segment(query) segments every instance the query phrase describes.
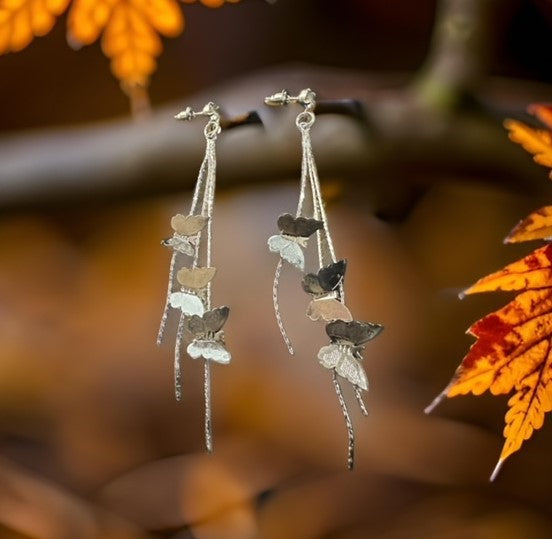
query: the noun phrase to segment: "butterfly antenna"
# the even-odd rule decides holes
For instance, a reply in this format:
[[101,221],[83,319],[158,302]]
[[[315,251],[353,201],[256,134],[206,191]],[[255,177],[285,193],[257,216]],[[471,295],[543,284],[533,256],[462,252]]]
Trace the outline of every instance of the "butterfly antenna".
[[174,271],[177,255],[176,251],[173,251],[171,258],[169,269],[169,273],[168,284],[164,308],[162,315],[159,329],[157,339],[157,344],[159,347],[162,343],[167,322],[169,310],[169,301],[170,295],[172,291],[174,275]]
[[281,257],[276,268],[273,286],[273,302],[274,308],[277,324],[281,334],[290,354],[294,356],[294,350],[288,335],[286,331],[281,317],[278,298],[278,290],[281,273],[283,265]]
[[181,356],[181,347],[183,339],[184,323],[185,315],[182,313],[180,316],[177,331],[174,354],[174,374],[175,396],[176,400],[180,401],[182,397],[181,372],[180,360]]
[[337,373],[333,369],[332,375],[335,389],[342,411],[346,423],[348,438],[348,469],[352,470],[354,466],[354,431],[351,419],[344,399],[339,381],[337,377]]
[[205,410],[205,442],[208,453],[212,453],[213,449],[212,429],[211,412],[211,387],[210,366],[210,362],[206,358],[204,365],[204,388]]
[[359,387],[355,385],[354,388],[355,395],[360,408],[363,415],[367,417],[368,413],[367,409],[363,400],[361,391]]

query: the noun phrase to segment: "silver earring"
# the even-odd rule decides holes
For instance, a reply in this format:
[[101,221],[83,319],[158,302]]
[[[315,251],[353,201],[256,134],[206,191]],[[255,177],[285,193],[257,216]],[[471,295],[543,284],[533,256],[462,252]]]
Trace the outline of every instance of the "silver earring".
[[321,348],[317,356],[320,364],[331,371],[335,390],[345,419],[348,436],[348,468],[352,470],[354,463],[354,430],[348,409],[341,390],[340,377],[351,383],[362,414],[368,415],[361,393],[368,389],[368,381],[361,363],[364,344],[377,336],[383,329],[382,325],[354,320],[345,303],[344,285],[343,281],[346,268],[346,261],[337,259],[330,233],[311,142],[310,132],[315,120],[316,95],[311,89],[303,89],[298,96],[292,96],[285,90],[264,99],[267,105],[276,106],[298,103],[305,108],[296,118],[296,125],[302,136],[302,158],[299,200],[295,215],[285,214],[280,216],[277,223],[280,233],[269,238],[268,243],[270,251],[279,255],[273,286],[273,301],[276,320],[282,336],[290,354],[294,354],[294,350],[282,320],[278,298],[278,287],[283,264],[286,262],[305,273],[305,250],[310,236],[315,235],[318,265],[317,271],[303,276],[302,287],[311,297],[306,313],[309,318],[326,322],[326,332],[332,343]]
[[225,345],[223,327],[229,315],[229,307],[212,308],[211,283],[217,269],[211,265],[211,248],[216,176],[216,140],[221,131],[219,108],[211,101],[200,112],[194,112],[189,107],[174,117],[179,120],[191,120],[197,117],[208,117],[208,122],[204,129],[206,151],[199,172],[190,209],[187,215],[177,214],[171,218],[172,237],[162,241],[163,245],[172,249],[167,294],[157,340],[158,346],[162,342],[168,316],[172,309],[179,313],[179,318],[174,353],[174,380],[176,401],[182,400],[181,371],[181,351],[183,340],[188,341],[187,352],[192,359],[204,359],[205,439],[207,451],[212,452],[213,446],[211,420],[211,362],[229,364],[232,358]]

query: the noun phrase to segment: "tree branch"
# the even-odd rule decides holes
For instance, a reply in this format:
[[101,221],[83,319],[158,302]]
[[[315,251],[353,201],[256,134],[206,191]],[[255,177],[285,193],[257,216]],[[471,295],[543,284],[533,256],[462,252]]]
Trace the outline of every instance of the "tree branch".
[[493,40],[491,20],[499,5],[498,0],[440,0],[438,7],[431,47],[424,65],[417,76],[413,88],[419,100],[434,109],[449,110],[456,105],[466,96],[475,95],[478,86],[487,68]]
[[[388,213],[402,213],[412,202],[416,194],[433,182],[431,170],[460,170],[487,176],[489,181],[527,192],[543,192],[545,184],[542,173],[522,150],[512,146],[501,125],[504,116],[520,112],[517,103],[507,109],[491,111],[476,103],[495,102],[500,93],[512,94],[514,82],[494,82],[495,91],[482,90],[472,102],[458,98],[475,90],[483,72],[490,13],[495,0],[443,0],[440,5],[432,50],[420,75],[411,86],[404,85],[404,78],[393,76],[377,77],[357,72],[299,66],[268,70],[159,109],[147,120],[136,123],[123,119],[107,124],[24,134],[0,141],[0,210],[67,205],[81,205],[117,199],[173,192],[190,188],[195,181],[204,146],[201,121],[183,125],[172,118],[186,105],[200,107],[212,100],[218,103],[230,117],[257,108],[266,128],[249,126],[224,132],[219,139],[218,183],[223,186],[274,181],[297,176],[300,159],[300,143],[293,117],[300,111],[295,106],[276,111],[260,105],[265,97],[285,87],[295,90],[310,86],[322,97],[359,99],[364,105],[365,121],[346,115],[330,115],[319,117],[313,131],[314,148],[321,175],[339,177],[363,187],[371,195],[376,208]],[[550,93],[550,87],[539,87],[539,94]],[[412,170],[423,171],[425,178],[415,177]],[[535,95],[523,99],[534,101]]]

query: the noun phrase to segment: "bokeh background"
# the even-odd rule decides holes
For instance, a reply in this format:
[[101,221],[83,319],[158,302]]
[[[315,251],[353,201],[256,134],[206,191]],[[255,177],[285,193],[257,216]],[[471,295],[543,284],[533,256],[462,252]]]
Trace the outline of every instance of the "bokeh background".
[[[525,105],[552,96],[552,4],[544,0],[394,0],[277,0],[246,0],[216,10],[185,4],[186,33],[167,41],[150,88],[152,115],[136,121],[129,117],[128,104],[97,44],[75,52],[66,45],[64,20],[22,52],[0,58],[0,537],[17,539],[171,538],[175,539],[538,538],[552,535],[548,496],[551,471],[552,428],[548,423],[508,462],[494,484],[487,481],[501,448],[506,397],[462,397],[443,404],[429,417],[422,410],[444,387],[473,340],[463,332],[474,321],[508,300],[500,294],[458,300],[457,293],[479,277],[527,253],[532,246],[503,246],[502,239],[519,219],[552,199],[547,173],[508,140],[500,122],[506,117],[525,118]],[[323,115],[315,123],[313,138],[338,255],[348,259],[347,301],[356,318],[384,323],[386,331],[366,348],[364,364],[370,380],[369,417],[362,418],[349,394],[357,436],[356,469],[346,471],[346,432],[329,374],[316,363],[316,351],[327,341],[322,327],[303,316],[307,301],[292,270],[282,277],[281,307],[298,355],[289,358],[274,322],[271,293],[275,257],[265,248],[279,214],[295,208],[300,151],[293,110],[263,111],[262,97],[285,87],[296,91],[310,85],[323,98],[355,98],[364,105],[364,115]],[[165,291],[169,254],[158,242],[169,233],[169,216],[187,209],[202,150],[201,126],[177,124],[171,117],[188,103],[201,104],[213,99],[232,114],[258,109],[266,125],[243,127],[220,136],[219,188],[215,214],[214,261],[219,270],[214,286],[215,302],[232,307],[226,333],[233,365],[213,367],[215,454],[203,453],[202,365],[191,360],[184,361],[184,400],[178,405],[173,398],[171,332],[164,347],[156,348],[155,339]]]

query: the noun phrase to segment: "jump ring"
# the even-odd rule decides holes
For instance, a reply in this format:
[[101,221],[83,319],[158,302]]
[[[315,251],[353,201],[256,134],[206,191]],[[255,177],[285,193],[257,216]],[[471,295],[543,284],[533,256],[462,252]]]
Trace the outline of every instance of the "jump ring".
[[205,127],[204,132],[206,138],[211,139],[215,139],[220,133],[221,132],[221,128],[219,123],[215,121],[209,121]]
[[307,128],[313,125],[315,121],[315,116],[313,112],[309,111],[303,111],[297,116],[296,120],[296,124],[298,128]]

